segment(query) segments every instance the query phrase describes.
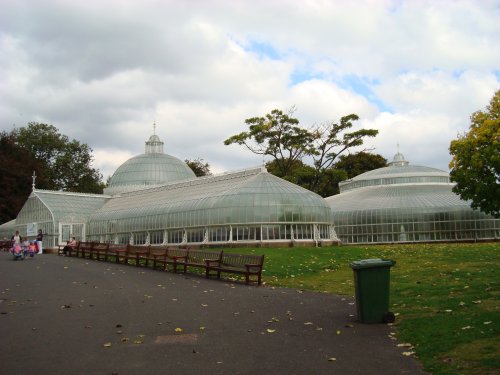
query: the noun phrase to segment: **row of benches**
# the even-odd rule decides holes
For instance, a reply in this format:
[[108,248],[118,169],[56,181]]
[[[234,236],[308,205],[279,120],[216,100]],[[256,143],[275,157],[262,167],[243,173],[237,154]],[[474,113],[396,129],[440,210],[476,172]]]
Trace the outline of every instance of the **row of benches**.
[[[206,278],[216,276],[219,280],[222,273],[228,273],[244,275],[246,284],[254,282],[261,286],[261,277],[264,259],[264,255],[237,254],[221,251],[201,249],[184,249],[161,246],[154,246],[126,245],[90,242],[79,242],[75,248],[67,248],[67,255],[90,259],[106,261],[113,261],[118,264],[130,264],[138,267],[142,266],[157,269],[167,270],[167,266],[171,266],[175,274],[179,271],[186,273],[189,266],[204,270]],[[60,245],[58,251],[59,256],[64,254],[64,246]]]

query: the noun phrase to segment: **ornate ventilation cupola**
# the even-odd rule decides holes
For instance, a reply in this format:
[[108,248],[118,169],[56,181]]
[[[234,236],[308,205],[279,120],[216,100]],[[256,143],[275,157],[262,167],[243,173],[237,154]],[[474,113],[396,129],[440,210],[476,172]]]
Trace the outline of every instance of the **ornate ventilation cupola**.
[[163,154],[164,152],[163,150],[164,144],[160,139],[155,133],[156,127],[156,123],[154,123],[153,126],[154,130],[154,134],[150,137],[148,141],[146,141],[145,152],[146,154],[157,153]]
[[399,152],[394,155],[393,160],[393,161],[387,164],[390,166],[397,166],[395,167],[405,166],[409,164],[409,161],[405,160],[404,155]]

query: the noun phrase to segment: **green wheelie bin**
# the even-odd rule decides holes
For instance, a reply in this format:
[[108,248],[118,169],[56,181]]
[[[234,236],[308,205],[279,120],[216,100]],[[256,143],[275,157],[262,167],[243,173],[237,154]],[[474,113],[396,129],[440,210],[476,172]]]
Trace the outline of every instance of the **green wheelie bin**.
[[390,268],[395,265],[395,261],[383,259],[364,259],[366,260],[353,261],[350,265],[354,272],[355,290],[357,313],[359,321],[363,323],[393,323],[395,319],[394,313],[389,312],[390,270]]

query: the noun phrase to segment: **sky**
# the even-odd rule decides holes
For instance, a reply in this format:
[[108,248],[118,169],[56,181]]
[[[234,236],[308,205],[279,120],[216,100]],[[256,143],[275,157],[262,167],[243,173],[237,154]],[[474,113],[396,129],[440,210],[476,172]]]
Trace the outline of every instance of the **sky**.
[[254,167],[270,160],[236,145],[224,146],[223,140],[248,129],[244,119],[264,115],[277,108],[286,111],[294,107],[294,115],[304,127],[336,122],[343,116],[354,113],[360,117],[353,129],[379,129],[378,137],[368,139],[360,149],[369,149],[390,161],[398,150],[413,164],[448,170],[450,142],[469,129],[471,113],[485,109],[500,83],[500,0],[428,0],[329,0],[204,0],[0,0],[0,131],[10,131],[33,122],[52,124],[70,138],[87,144],[93,149],[94,163],[106,179],[119,166],[131,157],[144,152],[145,142],[154,131],[165,144],[164,151],[182,160],[202,158],[215,173]]

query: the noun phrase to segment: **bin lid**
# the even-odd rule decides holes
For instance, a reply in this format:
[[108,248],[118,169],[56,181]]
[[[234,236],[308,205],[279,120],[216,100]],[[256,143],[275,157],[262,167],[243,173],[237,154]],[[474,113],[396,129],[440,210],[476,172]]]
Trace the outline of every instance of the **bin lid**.
[[350,265],[352,269],[374,268],[379,267],[389,267],[394,266],[396,262],[392,260],[384,259],[380,259],[376,258],[378,259],[367,259],[350,262],[352,263]]

